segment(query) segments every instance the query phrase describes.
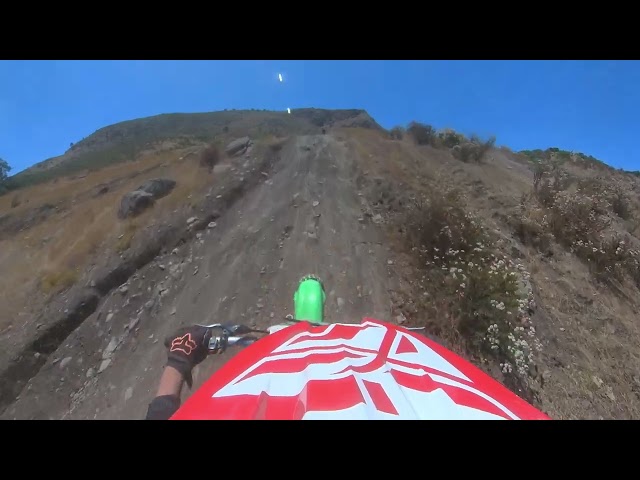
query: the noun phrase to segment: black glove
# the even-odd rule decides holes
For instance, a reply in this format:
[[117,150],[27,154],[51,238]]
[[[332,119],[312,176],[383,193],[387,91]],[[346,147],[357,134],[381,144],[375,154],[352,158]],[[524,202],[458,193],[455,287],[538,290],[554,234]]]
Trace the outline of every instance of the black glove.
[[206,358],[208,354],[208,346],[211,335],[211,330],[201,326],[194,325],[189,327],[181,328],[165,340],[165,346],[169,349],[167,365],[172,367],[179,371],[183,376],[190,389],[192,386],[192,369]]

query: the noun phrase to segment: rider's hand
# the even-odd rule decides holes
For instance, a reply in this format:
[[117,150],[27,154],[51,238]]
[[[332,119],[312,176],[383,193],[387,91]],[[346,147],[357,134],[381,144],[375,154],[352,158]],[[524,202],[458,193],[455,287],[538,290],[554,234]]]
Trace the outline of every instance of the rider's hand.
[[168,356],[167,366],[173,367],[181,373],[187,384],[191,389],[192,383],[192,377],[191,373],[193,368],[207,357],[209,341],[211,337],[211,330],[201,326],[194,325],[179,329],[165,340],[165,346],[169,349]]

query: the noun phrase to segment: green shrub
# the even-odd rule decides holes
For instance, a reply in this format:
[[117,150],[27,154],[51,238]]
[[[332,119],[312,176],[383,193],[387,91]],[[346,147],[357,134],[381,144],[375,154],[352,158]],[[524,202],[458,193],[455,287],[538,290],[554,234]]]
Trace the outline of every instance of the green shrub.
[[436,138],[436,132],[434,128],[430,125],[423,124],[418,122],[412,122],[407,129],[407,133],[411,136],[418,145],[429,145],[434,146]]
[[463,143],[465,139],[464,135],[458,133],[452,130],[448,129],[438,133],[438,138],[443,147],[452,148],[457,146]]
[[454,157],[466,163],[470,162],[481,163],[487,153],[495,144],[496,138],[491,136],[487,141],[483,141],[478,137],[474,135],[470,139],[470,141],[454,146],[452,150]]
[[73,285],[77,280],[78,274],[75,270],[69,269],[65,269],[63,270],[46,273],[41,279],[40,285],[45,293],[57,293],[67,289]]

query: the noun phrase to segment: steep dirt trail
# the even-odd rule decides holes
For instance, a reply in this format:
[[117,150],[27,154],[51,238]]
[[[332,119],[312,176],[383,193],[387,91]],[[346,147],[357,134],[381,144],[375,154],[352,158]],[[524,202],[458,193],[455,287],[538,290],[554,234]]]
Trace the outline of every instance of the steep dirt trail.
[[[388,255],[376,226],[363,220],[361,208],[363,200],[355,188],[356,166],[343,145],[328,135],[295,137],[284,148],[269,177],[241,199],[217,221],[217,225],[192,243],[181,247],[177,254],[160,258],[140,271],[130,282],[128,294],[113,293],[94,315],[73,332],[37,375],[31,380],[16,402],[5,410],[2,418],[86,418],[111,419],[142,418],[155,392],[166,355],[161,340],[178,326],[195,323],[226,322],[254,324],[262,327],[280,322],[287,313],[292,313],[292,297],[300,276],[309,273],[319,274],[327,289],[326,320],[333,322],[358,322],[364,315],[390,319]],[[236,352],[230,351],[219,357],[208,359],[194,371],[195,389]],[[130,297],[148,306],[133,317],[125,311]],[[178,279],[172,285],[167,271]]]

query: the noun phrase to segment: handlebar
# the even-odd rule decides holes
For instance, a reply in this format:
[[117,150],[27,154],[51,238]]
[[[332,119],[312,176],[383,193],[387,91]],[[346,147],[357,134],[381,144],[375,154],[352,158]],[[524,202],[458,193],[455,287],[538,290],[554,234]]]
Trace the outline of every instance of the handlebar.
[[[214,354],[223,353],[227,347],[236,345],[247,346],[260,339],[254,336],[250,336],[251,333],[256,333],[264,335],[268,335],[271,331],[265,330],[254,329],[242,324],[234,325],[214,324],[208,325],[198,325],[212,330],[212,334],[209,341],[208,350],[209,354]],[[291,315],[287,315],[286,321],[294,323],[303,321],[294,319]],[[425,327],[409,327],[408,330],[414,331],[425,330]],[[329,325],[331,324],[322,322],[318,325]]]
[[246,346],[258,340],[259,339],[255,337],[243,336],[233,336],[228,338],[227,344],[228,346],[232,346],[238,344],[241,346]]
[[254,329],[242,324],[235,325],[213,324],[208,325],[198,325],[212,330],[208,346],[208,350],[209,354],[223,353],[228,346],[239,345],[246,346],[258,340],[258,338],[253,336],[247,336],[251,333],[269,334],[269,331]]

